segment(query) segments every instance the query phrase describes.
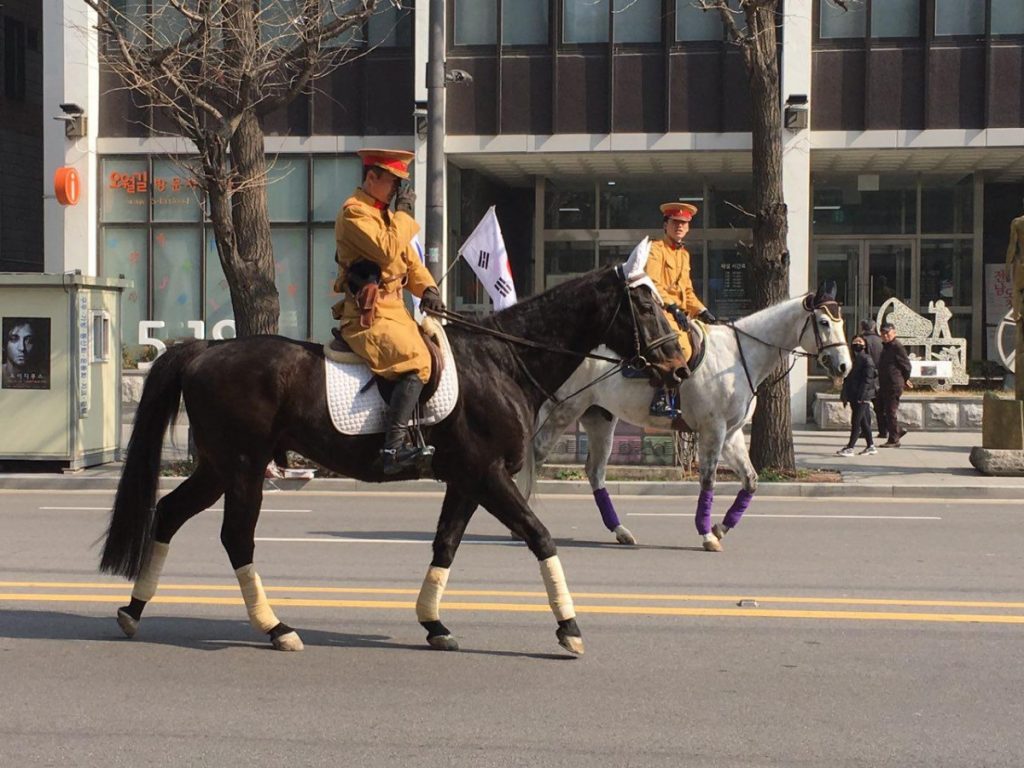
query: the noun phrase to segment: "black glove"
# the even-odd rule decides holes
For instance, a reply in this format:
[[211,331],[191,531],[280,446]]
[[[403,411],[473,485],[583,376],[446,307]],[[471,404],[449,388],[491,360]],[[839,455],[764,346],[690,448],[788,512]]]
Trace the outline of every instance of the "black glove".
[[715,324],[718,322],[716,317],[706,308],[699,313],[698,318],[703,322],[707,324]]
[[672,303],[666,307],[675,319],[681,330],[688,331],[690,324],[689,319],[681,307]]
[[437,288],[432,286],[425,289],[420,300],[420,308],[423,313],[438,313],[444,311],[446,308],[441,298]]
[[414,206],[415,208],[416,194],[414,188],[410,185],[402,185],[397,192],[395,200],[395,207],[396,211],[402,211],[413,217]]

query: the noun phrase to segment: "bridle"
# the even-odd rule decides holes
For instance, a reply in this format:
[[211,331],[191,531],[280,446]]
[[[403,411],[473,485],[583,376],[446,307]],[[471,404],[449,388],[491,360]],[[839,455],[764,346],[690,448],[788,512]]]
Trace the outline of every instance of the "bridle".
[[837,342],[823,344],[820,329],[814,319],[816,310],[823,310],[833,322],[842,322],[840,305],[835,299],[829,297],[819,301],[816,295],[808,294],[804,299],[802,304],[808,315],[802,327],[798,338],[803,338],[810,323],[818,351],[811,353],[794,348],[788,348],[759,338],[737,327],[734,322],[722,323],[727,327],[731,328],[735,336],[741,362],[752,393],[757,394],[743,350],[740,334],[766,346],[779,350],[780,364],[782,364],[783,352],[792,355],[793,361],[784,372],[770,381],[767,386],[772,386],[790,374],[798,359],[816,359],[827,349],[845,346],[845,343]]
[[439,311],[427,310],[428,313],[475,332],[503,340],[513,345],[511,351],[515,361],[528,380],[547,398],[557,403],[562,402],[553,394],[548,392],[536,379],[515,350],[516,345],[564,355],[613,363],[613,369],[565,399],[574,396],[627,366],[639,371],[652,366],[648,359],[651,352],[676,338],[676,334],[671,332],[653,339],[645,345],[641,336],[640,326],[630,292],[642,278],[629,280],[619,265],[615,270],[622,282],[623,290],[601,338],[605,338],[616,320],[624,302],[629,306],[632,325],[635,354],[629,361],[589,351],[581,352],[538,342],[501,330],[496,314],[490,317],[495,327],[491,328],[472,321],[457,312],[445,309]]

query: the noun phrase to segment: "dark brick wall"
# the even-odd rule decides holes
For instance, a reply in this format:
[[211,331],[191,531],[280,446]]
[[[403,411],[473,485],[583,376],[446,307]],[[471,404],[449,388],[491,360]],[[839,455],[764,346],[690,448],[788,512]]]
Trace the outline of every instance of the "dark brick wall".
[[[43,207],[44,179],[42,130],[42,74],[41,3],[37,0],[6,0],[0,7],[0,271],[41,271],[43,267]],[[5,32],[9,28],[18,31],[24,45],[24,78],[4,67],[12,51],[4,50]],[[8,87],[14,85],[15,98],[8,97]]]

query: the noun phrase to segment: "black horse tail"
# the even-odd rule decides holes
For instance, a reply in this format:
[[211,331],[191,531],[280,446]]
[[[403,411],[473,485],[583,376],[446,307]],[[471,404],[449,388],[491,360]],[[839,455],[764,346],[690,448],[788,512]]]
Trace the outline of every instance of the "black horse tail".
[[186,366],[209,346],[206,341],[190,341],[172,346],[154,363],[148,374],[136,415],[123,469],[116,494],[100,563],[100,571],[134,580],[139,574],[153,534],[156,497],[163,439],[165,432],[177,416],[181,399],[183,372]]

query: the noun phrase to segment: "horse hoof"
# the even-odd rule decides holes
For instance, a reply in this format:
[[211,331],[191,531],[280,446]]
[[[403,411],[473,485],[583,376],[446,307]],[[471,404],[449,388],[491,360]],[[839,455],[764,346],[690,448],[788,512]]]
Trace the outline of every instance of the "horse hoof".
[[304,645],[300,637],[297,632],[291,631],[271,639],[274,650],[293,652],[304,651]]
[[624,545],[637,545],[637,541],[633,534],[628,529],[621,525],[619,525],[614,530],[617,542]]
[[120,608],[117,613],[117,622],[122,631],[127,638],[132,638],[136,635],[139,625],[139,621],[131,617],[128,613]]
[[714,538],[703,540],[703,550],[710,552],[721,552],[723,549],[719,540]]
[[715,524],[712,528],[712,534],[720,541],[723,539],[727,532],[727,530],[723,528],[718,524]]
[[559,645],[569,652],[577,656],[582,656],[584,653],[584,645],[582,637],[565,634],[560,628],[556,633],[558,639]]
[[444,651],[458,651],[459,647],[458,643],[454,636],[450,635],[436,635],[427,637],[427,641],[431,648]]

